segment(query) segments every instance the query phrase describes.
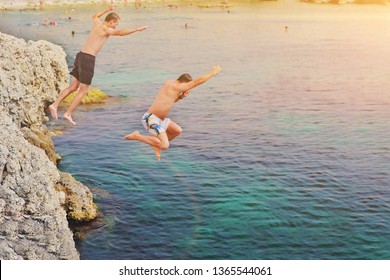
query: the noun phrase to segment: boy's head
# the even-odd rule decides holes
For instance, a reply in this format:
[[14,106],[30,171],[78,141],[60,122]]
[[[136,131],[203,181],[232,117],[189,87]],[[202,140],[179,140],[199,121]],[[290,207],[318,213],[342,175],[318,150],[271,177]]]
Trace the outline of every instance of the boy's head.
[[181,83],[186,83],[192,81],[192,77],[189,74],[185,73],[187,74],[182,74],[177,80]]
[[110,27],[114,29],[116,28],[119,23],[120,18],[119,15],[114,12],[110,13],[106,16],[105,21],[108,25]]

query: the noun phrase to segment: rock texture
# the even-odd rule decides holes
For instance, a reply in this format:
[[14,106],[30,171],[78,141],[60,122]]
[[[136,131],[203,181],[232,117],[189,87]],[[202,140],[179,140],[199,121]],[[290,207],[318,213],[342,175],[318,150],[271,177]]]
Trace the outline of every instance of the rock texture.
[[61,202],[61,204],[66,211],[68,218],[74,221],[89,221],[93,219],[97,216],[96,206],[92,203],[93,197],[91,192],[86,186],[75,180],[69,173],[60,172],[61,179],[56,182],[55,189],[63,194],[64,199]]
[[90,190],[72,178],[70,174],[60,172],[55,165],[57,156],[48,130],[43,123],[48,120],[44,112],[48,104],[54,101],[59,91],[67,86],[69,77],[64,52],[60,47],[45,41],[29,42],[4,34],[0,33],[0,221],[0,259],[75,259],[79,258],[68,223],[68,219],[73,219],[79,221],[87,221],[95,218],[97,213]]
[[69,229],[64,209],[60,206],[61,194],[54,189],[53,182],[60,181],[60,176],[54,164],[50,161],[42,150],[34,146],[24,139],[23,135],[12,120],[3,110],[0,114],[1,135],[0,140],[0,181],[1,185],[0,194],[0,259],[77,259],[78,255],[73,240],[72,234]]

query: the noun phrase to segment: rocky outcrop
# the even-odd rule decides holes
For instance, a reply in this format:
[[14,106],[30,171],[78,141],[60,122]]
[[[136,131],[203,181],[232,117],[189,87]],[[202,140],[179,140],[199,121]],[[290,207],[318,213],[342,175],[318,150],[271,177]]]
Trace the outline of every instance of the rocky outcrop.
[[29,42],[4,34],[0,33],[0,192],[0,259],[75,259],[79,258],[67,220],[87,221],[95,218],[97,213],[90,190],[86,187],[72,178],[70,174],[60,172],[55,165],[57,157],[50,134],[44,122],[48,120],[45,114],[45,109],[49,103],[53,102],[60,90],[67,86],[69,77],[64,52],[60,47],[45,41]]
[[61,200],[65,200],[62,193],[55,191],[53,183],[60,180],[60,176],[54,164],[50,161],[42,150],[34,146],[24,139],[23,135],[7,113],[6,115],[3,108],[0,112],[0,126],[1,130],[0,145],[0,239],[0,259],[77,259],[78,255],[66,217],[66,213],[60,205]]
[[68,218],[74,221],[89,221],[95,218],[97,214],[96,208],[95,204],[91,203],[93,199],[91,191],[85,186],[81,183],[77,181],[68,173],[60,172],[61,179],[56,182],[55,188],[56,190],[64,194],[64,200],[60,203],[66,211]]

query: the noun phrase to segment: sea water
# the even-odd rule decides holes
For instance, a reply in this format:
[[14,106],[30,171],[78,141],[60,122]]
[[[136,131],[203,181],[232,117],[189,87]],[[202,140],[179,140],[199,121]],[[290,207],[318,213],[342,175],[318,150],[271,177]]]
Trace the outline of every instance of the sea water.
[[[227,9],[217,8],[206,9],[187,4],[172,8],[149,4],[137,10],[131,5],[116,8],[121,17],[119,28],[131,28],[148,25],[150,29],[125,37],[111,38],[98,56],[93,84],[112,96],[106,105],[79,106],[73,115],[78,125],[74,127],[62,120],[48,123],[52,128],[65,127],[65,134],[53,138],[57,150],[63,158],[59,168],[70,173],[93,190],[103,221],[98,229],[88,232],[76,243],[82,259],[390,259],[390,94],[390,8],[386,6],[357,5],[331,6],[289,2],[240,3]],[[45,39],[64,47],[70,68],[90,29],[92,15],[104,6],[48,8],[42,11],[8,12],[0,14],[0,30],[27,39]],[[123,136],[135,130],[145,134],[139,120],[164,82],[188,71],[194,78],[209,71],[213,65],[221,65],[222,72],[205,84],[191,91],[189,96],[176,104],[169,117],[183,127],[183,133],[172,142],[169,150],[162,152],[161,162],[155,159],[153,150],[144,143],[123,140]],[[45,26],[40,23],[46,18],[56,21],[56,26]]]

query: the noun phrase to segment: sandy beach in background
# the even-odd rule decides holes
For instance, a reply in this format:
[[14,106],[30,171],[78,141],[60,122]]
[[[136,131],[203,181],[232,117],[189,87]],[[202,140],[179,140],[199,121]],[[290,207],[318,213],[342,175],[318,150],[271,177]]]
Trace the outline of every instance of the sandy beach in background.
[[302,3],[325,4],[338,4],[342,5],[357,4],[367,4],[384,5],[388,4],[388,0],[287,0],[255,1],[251,0],[245,1],[229,1],[217,0],[213,1],[195,0],[69,0],[65,1],[57,0],[7,0],[0,3],[0,11],[7,11],[18,10],[22,11],[27,10],[40,10],[44,9],[68,6],[86,6],[107,5],[111,4],[120,5],[134,5],[138,8],[146,8],[152,6],[166,6],[172,8],[177,8],[181,6],[197,6],[203,8],[229,8],[237,5],[252,4],[260,4],[263,2],[274,2],[290,4],[291,3]]
[[[69,6],[104,5],[114,4],[119,5],[136,5],[136,0],[118,0],[114,1],[110,0],[89,0],[81,1],[83,0],[75,1],[70,1],[48,0],[33,0],[29,1],[23,0],[15,0],[11,1],[2,1],[0,4],[0,11],[15,10],[38,10],[56,7]],[[170,5],[169,3],[191,3],[197,1],[178,1],[174,0],[170,1],[161,1],[151,0],[149,1],[141,1],[141,5],[159,4],[166,5]],[[215,2],[218,3],[218,1]]]

